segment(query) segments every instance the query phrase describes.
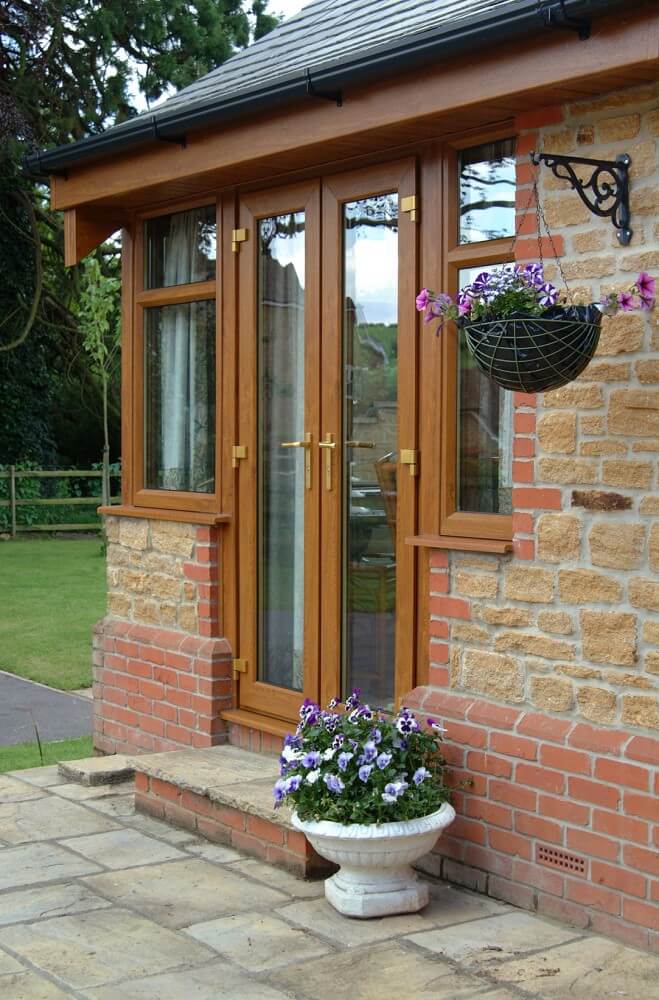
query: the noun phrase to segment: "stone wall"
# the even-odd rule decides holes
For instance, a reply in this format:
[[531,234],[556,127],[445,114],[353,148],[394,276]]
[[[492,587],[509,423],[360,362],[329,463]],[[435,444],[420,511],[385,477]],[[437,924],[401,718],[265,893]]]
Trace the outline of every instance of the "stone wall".
[[[577,902],[588,914],[573,910],[574,919],[617,932],[637,944],[659,946],[652,932],[659,931],[659,814],[650,797],[641,822],[633,797],[641,791],[658,793],[659,747],[659,711],[659,489],[656,458],[659,451],[659,331],[655,314],[628,313],[605,319],[597,355],[581,377],[563,389],[538,395],[515,394],[513,455],[514,554],[506,557],[438,552],[430,554],[430,685],[415,692],[416,703],[441,717],[443,704],[460,704],[459,718],[469,700],[490,706],[480,720],[484,728],[465,727],[449,707],[445,712],[455,759],[475,783],[458,800],[463,812],[451,857],[470,885],[476,878],[469,868],[482,869],[504,897],[567,916]],[[544,258],[559,254],[573,301],[597,301],[603,293],[628,287],[642,269],[659,276],[659,163],[659,86],[650,85],[527,114],[519,118],[517,260],[538,259],[530,149],[610,159],[623,152],[631,154],[632,243],[621,248],[611,222],[589,214],[574,191],[543,167],[538,174],[540,201],[553,233],[553,244],[543,235]],[[579,856],[588,888],[573,889],[537,861],[539,847],[551,845]],[[636,767],[594,756],[597,749],[616,758],[637,739],[645,740],[647,771],[640,786]],[[589,747],[568,736],[584,732],[593,722],[603,735]],[[557,263],[548,260],[547,273],[560,285]],[[535,719],[532,732],[522,727],[525,718]],[[543,748],[540,737],[556,744]]]
[[218,614],[218,529],[176,522],[111,516],[106,518],[107,540],[108,615],[96,627],[94,637],[94,746],[104,752],[166,751],[183,747],[207,747],[226,740],[227,728],[219,714],[232,705],[231,650],[226,640],[220,637]]

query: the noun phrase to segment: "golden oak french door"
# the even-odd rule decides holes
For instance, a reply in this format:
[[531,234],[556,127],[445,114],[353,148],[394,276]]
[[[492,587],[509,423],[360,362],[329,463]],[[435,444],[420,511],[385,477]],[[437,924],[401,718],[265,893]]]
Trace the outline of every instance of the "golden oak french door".
[[414,638],[415,549],[404,542],[416,528],[416,316],[414,308],[416,273],[416,227],[409,208],[415,189],[415,162],[405,161],[248,196],[241,201],[239,225],[249,234],[239,253],[240,316],[238,394],[239,443],[248,450],[238,464],[239,598],[239,657],[247,667],[239,676],[239,707],[284,720],[294,719],[303,696],[325,702],[357,685],[372,704],[388,707],[413,686]]

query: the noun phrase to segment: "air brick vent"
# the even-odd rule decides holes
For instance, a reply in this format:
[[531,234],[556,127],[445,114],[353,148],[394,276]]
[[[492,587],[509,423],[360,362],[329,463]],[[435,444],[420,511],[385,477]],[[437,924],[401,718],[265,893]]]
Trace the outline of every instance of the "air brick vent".
[[544,845],[537,845],[537,861],[542,864],[578,874],[584,874],[586,869],[586,863],[585,859],[558,849]]

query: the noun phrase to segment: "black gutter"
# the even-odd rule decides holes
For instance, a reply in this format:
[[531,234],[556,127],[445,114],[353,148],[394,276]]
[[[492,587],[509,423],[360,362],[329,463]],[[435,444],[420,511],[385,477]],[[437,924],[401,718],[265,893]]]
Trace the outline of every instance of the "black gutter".
[[428,65],[441,59],[476,51],[501,43],[536,35],[546,30],[578,30],[570,21],[607,13],[621,7],[629,8],[631,0],[521,0],[516,4],[501,11],[496,8],[485,15],[459,21],[456,26],[448,23],[430,31],[407,36],[401,43],[374,48],[348,60],[322,66],[310,74],[308,70],[254,90],[215,99],[168,112],[166,106],[150,115],[143,115],[103,133],[24,157],[25,171],[36,177],[65,174],[69,167],[123,152],[152,141],[181,142],[186,133],[262,111],[273,110],[324,92],[342,92],[345,88],[366,83],[385,76]]

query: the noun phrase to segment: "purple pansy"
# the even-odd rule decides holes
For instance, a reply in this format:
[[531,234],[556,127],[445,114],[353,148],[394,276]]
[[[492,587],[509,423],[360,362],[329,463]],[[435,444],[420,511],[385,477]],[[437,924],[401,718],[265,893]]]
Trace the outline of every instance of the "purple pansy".
[[365,783],[369,780],[371,774],[374,768],[374,764],[364,764],[359,768],[358,775],[360,780]]
[[380,770],[384,770],[391,762],[392,758],[392,753],[382,752],[377,756],[376,761],[377,766]]
[[415,771],[412,779],[415,785],[419,785],[423,783],[423,781],[432,776],[429,770],[422,766]]
[[317,768],[321,759],[321,754],[317,751],[314,750],[307,753],[302,759],[301,764],[308,769],[313,769]]
[[353,760],[354,754],[350,752],[343,752],[339,754],[337,760],[339,769],[343,772],[345,772],[351,759]]

